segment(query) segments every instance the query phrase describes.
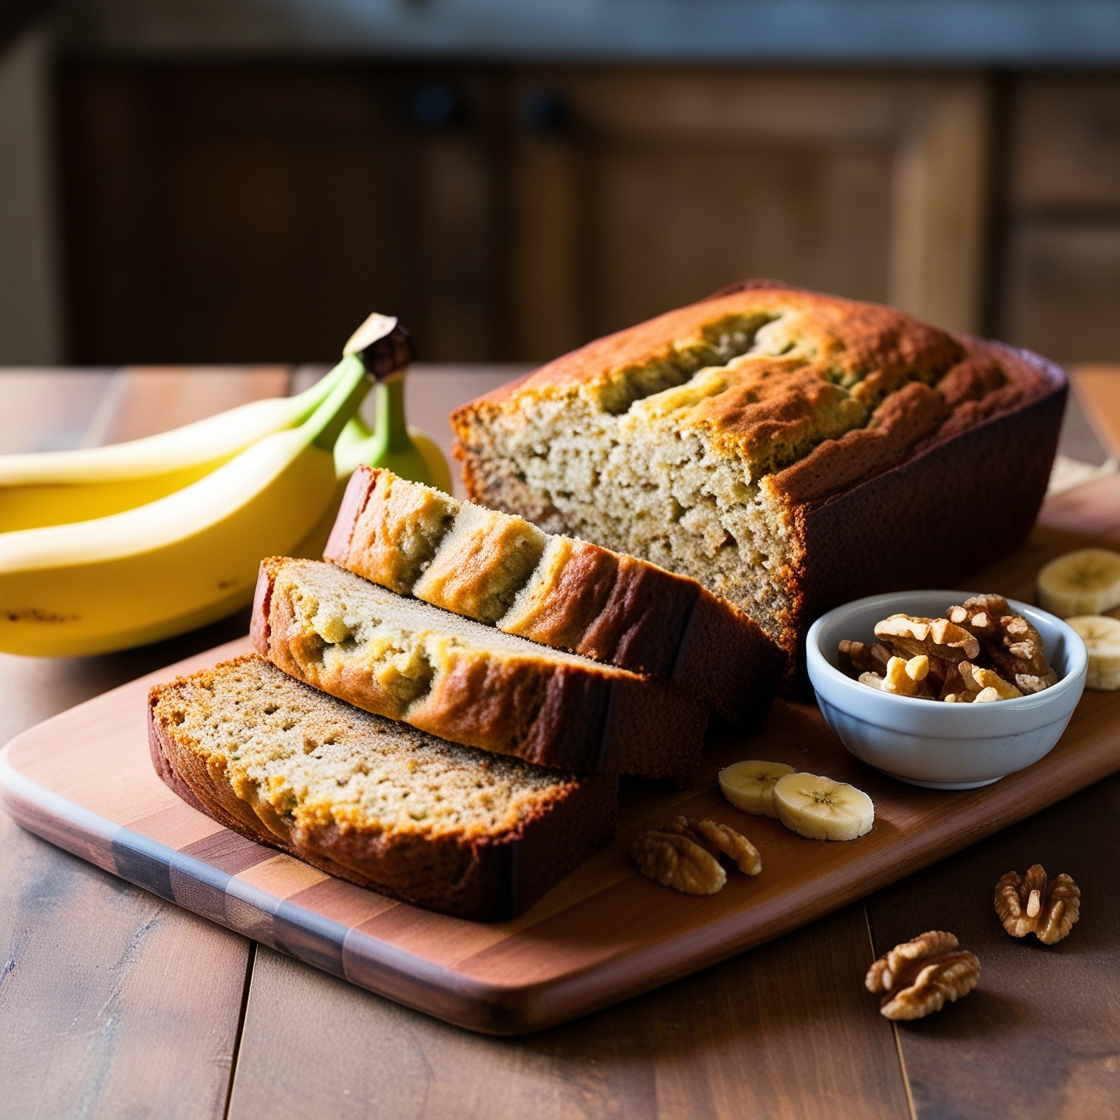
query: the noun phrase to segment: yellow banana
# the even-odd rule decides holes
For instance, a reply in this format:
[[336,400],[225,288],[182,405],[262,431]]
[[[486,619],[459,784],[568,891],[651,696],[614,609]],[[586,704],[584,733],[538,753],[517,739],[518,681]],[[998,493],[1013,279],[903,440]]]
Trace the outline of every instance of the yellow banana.
[[109,446],[56,452],[0,456],[0,533],[63,524],[107,516],[155,501],[204,477],[262,438],[302,424],[327,397],[345,371],[339,366],[314,386],[296,397],[266,399],[252,402],[198,422],[150,437]]
[[0,650],[22,654],[64,656],[100,653],[154,641],[205,624],[250,603],[261,558],[289,552],[312,531],[334,500],[337,484],[333,445],[370,386],[361,357],[344,357],[322,402],[301,426],[269,434],[197,481],[150,503],[101,518],[0,534]]

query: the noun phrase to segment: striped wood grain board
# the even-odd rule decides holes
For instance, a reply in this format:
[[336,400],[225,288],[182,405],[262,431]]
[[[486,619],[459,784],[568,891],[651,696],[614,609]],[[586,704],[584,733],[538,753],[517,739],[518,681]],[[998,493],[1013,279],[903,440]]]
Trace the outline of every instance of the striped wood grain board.
[[[824,724],[814,705],[778,701],[761,735],[718,742],[708,748],[702,778],[692,790],[674,793],[646,783],[625,788],[618,838],[515,921],[487,926],[434,914],[353,886],[224,829],[177,798],[156,776],[148,758],[145,700],[150,683],[216,663],[249,647],[244,638],[109,692],[26,731],[0,752],[0,800],[21,825],[92,863],[239,932],[370,990],[467,1028],[495,1034],[523,1033],[573,1018],[709,965],[833,911],[1035,812],[1120,768],[1120,694],[1086,693],[1059,745],[1041,763],[983,789],[964,792],[927,791],[890,780],[850,757]],[[744,816],[721,799],[714,779],[719,767],[746,757],[762,757],[852,782],[873,796],[877,813],[874,831],[857,842],[832,844],[802,839],[770,819]],[[674,893],[638,876],[625,854],[633,834],[678,813],[723,820],[741,829],[761,850],[764,871],[755,879],[732,873],[723,892],[703,899]],[[1019,554],[973,584],[1029,599],[1029,579],[1041,561],[1085,539],[1040,528]]]

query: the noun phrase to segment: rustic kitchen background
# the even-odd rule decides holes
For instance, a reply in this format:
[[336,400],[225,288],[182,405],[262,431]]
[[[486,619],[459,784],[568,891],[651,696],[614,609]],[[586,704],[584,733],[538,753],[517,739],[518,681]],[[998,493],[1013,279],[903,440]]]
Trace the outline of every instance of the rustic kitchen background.
[[995,335],[1067,362],[1120,361],[1120,4],[1102,2],[801,0],[588,0],[567,4],[505,0],[72,0],[42,12],[34,3],[8,5],[0,29],[0,365],[326,361],[371,307],[399,313],[413,328],[425,360],[540,360],[751,274],[886,302],[948,327]]

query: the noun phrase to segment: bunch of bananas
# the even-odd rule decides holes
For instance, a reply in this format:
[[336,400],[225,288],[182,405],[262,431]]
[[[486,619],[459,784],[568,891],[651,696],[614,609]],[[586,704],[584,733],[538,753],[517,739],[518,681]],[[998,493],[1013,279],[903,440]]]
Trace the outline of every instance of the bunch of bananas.
[[[299,396],[255,402],[164,434],[109,447],[46,454],[0,456],[0,651],[41,656],[89,655],[127,648],[178,634],[231,614],[250,603],[260,560],[269,555],[320,556],[351,471],[360,463],[389,466],[408,477],[450,490],[450,476],[441,452],[430,440],[405,428],[403,408],[403,373],[412,356],[408,336],[393,318],[373,314],[347,343],[342,361],[320,382]],[[380,405],[375,432],[365,427],[355,413],[375,381]]]

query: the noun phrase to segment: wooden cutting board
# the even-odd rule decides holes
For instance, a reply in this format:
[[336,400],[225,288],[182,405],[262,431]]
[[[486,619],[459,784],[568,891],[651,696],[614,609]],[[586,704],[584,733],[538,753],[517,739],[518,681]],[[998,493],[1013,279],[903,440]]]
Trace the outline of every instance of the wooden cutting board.
[[[645,782],[624,787],[618,838],[515,921],[487,926],[430,913],[339,881],[305,864],[234,834],[179,800],[156,776],[149,760],[145,726],[147,689],[153,682],[210,665],[249,648],[244,638],[116,689],[27,730],[0,752],[0,802],[27,829],[97,865],[219,923],[377,993],[470,1029],[502,1035],[535,1030],[590,1012],[738,953],[863,897],[1037,811],[1120,768],[1120,693],[1086,693],[1058,747],[1035,766],[980,790],[961,792],[926,791],[887,778],[849,756],[812,705],[777,701],[761,734],[719,739],[708,748],[702,778],[692,790],[674,793]],[[876,805],[876,828],[857,842],[831,843],[802,839],[772,820],[740,814],[717,793],[716,772],[742,758],[768,758],[855,784],[870,793]],[[753,879],[732,871],[725,889],[709,898],[680,895],[639,876],[625,854],[634,834],[679,813],[724,821],[742,830],[762,852],[763,872]],[[1034,572],[1048,558],[1087,541],[1069,534],[1038,528],[1022,550],[973,581],[973,587],[1030,599]]]

